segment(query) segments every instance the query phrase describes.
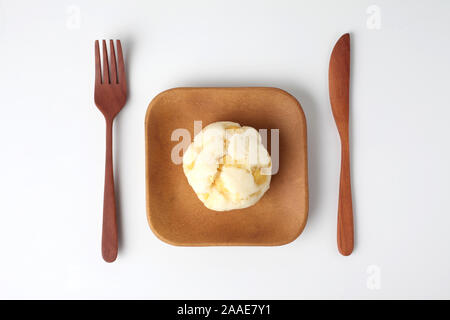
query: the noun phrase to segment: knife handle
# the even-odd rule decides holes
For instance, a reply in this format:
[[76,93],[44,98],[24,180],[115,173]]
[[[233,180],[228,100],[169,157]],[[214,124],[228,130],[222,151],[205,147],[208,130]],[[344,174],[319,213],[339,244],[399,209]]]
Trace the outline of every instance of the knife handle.
[[341,161],[340,184],[339,197],[338,214],[337,241],[339,252],[346,257],[352,253],[354,246],[354,229],[353,220],[352,197],[351,191],[350,168],[349,143],[348,136],[344,137],[341,136]]
[[104,196],[103,215],[102,242],[102,253],[103,259],[107,262],[112,262],[116,259],[118,251],[118,238],[117,231],[116,210],[116,206],[114,186],[113,164],[112,141],[112,127],[113,121],[107,118],[106,123],[106,151],[105,174]]

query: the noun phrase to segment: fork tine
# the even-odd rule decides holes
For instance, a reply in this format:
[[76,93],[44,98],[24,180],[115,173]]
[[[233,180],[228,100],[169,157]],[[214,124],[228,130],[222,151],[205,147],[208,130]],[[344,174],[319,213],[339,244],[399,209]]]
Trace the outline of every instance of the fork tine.
[[99,46],[99,42],[97,39],[95,42],[95,83],[97,84],[101,84],[102,81],[101,76],[101,66],[100,59]]
[[120,40],[116,40],[117,48],[117,52],[118,60],[117,59],[118,66],[118,82],[124,85],[126,85],[126,79],[125,72],[124,61],[123,57],[122,48]]
[[109,78],[109,70],[108,59],[106,41],[104,40],[102,40],[103,48],[103,82],[104,84],[108,84],[110,83]]
[[117,77],[116,60],[115,53],[114,44],[113,40],[110,40],[110,62],[111,66],[110,71],[110,77],[111,83],[117,84],[118,82]]

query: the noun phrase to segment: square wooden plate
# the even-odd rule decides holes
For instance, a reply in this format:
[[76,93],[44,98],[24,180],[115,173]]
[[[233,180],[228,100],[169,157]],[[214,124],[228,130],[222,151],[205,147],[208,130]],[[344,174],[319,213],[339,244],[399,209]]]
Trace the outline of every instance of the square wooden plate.
[[[286,244],[296,239],[304,229],[307,220],[308,198],[306,119],[298,101],[288,93],[280,89],[263,87],[237,88],[176,88],[162,92],[153,99],[148,108],[145,121],[146,135],[146,194],[148,222],[154,233],[162,240],[172,245],[187,246],[222,246],[231,245],[238,246],[251,245],[272,246]],[[203,127],[215,121],[232,121],[259,129],[279,129],[279,172],[272,176],[270,188],[257,204],[249,208],[224,212],[217,212],[207,209],[197,197],[184,175],[182,164],[175,164],[171,159],[172,149],[181,141],[172,141],[172,134],[175,129],[183,128],[189,130],[192,140],[194,131],[194,120],[203,122]],[[269,151],[271,137],[268,133]]]

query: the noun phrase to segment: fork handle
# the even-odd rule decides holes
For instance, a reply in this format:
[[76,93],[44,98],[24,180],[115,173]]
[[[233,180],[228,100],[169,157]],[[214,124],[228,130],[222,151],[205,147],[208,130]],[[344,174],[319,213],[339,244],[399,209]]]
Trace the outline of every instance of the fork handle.
[[352,196],[351,192],[350,169],[349,142],[347,135],[343,140],[342,138],[341,157],[340,187],[339,193],[338,216],[337,241],[339,252],[346,257],[352,253],[354,246],[354,232],[353,219]]
[[113,161],[112,144],[112,130],[113,120],[106,119],[106,152],[105,175],[104,195],[103,216],[102,241],[102,253],[103,259],[107,262],[112,262],[116,260],[118,249],[118,238],[117,231],[116,210],[116,206],[114,186]]

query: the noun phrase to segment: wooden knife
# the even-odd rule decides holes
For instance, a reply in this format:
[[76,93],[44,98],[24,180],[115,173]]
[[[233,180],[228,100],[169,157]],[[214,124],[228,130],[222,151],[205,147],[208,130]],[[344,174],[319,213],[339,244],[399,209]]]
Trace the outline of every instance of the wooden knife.
[[352,253],[354,246],[354,232],[350,172],[349,139],[349,97],[350,63],[350,36],[347,32],[336,43],[331,55],[329,67],[329,93],[332,112],[337,126],[341,142],[341,160],[340,183],[338,211],[337,241],[339,252],[346,257]]

